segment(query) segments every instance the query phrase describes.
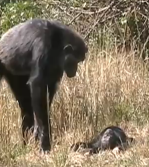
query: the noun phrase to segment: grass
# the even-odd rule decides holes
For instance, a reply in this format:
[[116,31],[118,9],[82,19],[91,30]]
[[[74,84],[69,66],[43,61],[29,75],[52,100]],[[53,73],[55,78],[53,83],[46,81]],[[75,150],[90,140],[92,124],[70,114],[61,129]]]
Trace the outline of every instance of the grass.
[[[149,165],[149,142],[148,138],[149,130],[149,104],[149,73],[146,64],[143,63],[141,59],[135,57],[134,52],[132,51],[128,53],[118,53],[116,48],[112,51],[99,51],[91,47],[89,54],[85,62],[79,66],[78,72],[76,77],[72,79],[68,79],[65,75],[62,80],[52,105],[51,114],[53,141],[52,150],[49,155],[40,155],[37,147],[32,139],[31,139],[26,149],[21,146],[20,110],[6,82],[2,82],[0,98],[0,166],[17,167],[42,167],[50,166],[55,167],[88,167],[105,166],[110,167],[121,166],[119,167],[130,166],[137,167]],[[123,128],[129,136],[131,136],[135,138],[137,142],[129,149],[116,155],[111,151],[105,151],[93,156],[85,155],[81,153],[74,153],[69,150],[72,143],[79,141],[85,141],[89,140],[94,136],[102,129],[110,125],[117,125]]]

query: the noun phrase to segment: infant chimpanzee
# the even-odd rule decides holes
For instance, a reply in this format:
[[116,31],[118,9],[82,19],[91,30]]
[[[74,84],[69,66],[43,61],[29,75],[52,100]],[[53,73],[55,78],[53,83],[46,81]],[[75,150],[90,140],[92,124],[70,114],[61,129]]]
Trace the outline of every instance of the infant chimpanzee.
[[116,126],[110,126],[106,128],[102,131],[102,132],[98,134],[98,136],[89,142],[77,142],[77,143],[72,145],[71,148],[71,150],[76,151],[80,148],[86,149],[90,151],[88,152],[91,154],[97,153],[101,150],[114,149],[116,147],[117,147],[121,150],[126,150],[126,149],[134,140],[134,138],[128,137],[122,129]]

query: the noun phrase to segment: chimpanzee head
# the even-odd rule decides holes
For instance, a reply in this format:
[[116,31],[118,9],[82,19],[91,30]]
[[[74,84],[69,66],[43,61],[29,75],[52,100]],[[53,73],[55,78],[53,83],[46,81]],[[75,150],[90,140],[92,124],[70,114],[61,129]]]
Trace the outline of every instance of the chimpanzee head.
[[85,55],[88,51],[88,48],[87,47],[83,42],[82,45],[77,46],[79,47],[74,47],[71,45],[70,44],[65,46],[64,48],[65,60],[64,66],[64,70],[69,78],[73,77],[75,76],[77,71],[78,65],[79,62],[83,62],[85,59]]

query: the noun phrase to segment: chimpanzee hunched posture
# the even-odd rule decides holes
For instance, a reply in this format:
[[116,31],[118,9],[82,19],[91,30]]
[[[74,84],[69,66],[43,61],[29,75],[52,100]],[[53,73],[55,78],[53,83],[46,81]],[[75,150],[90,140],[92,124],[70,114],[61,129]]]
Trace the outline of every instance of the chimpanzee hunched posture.
[[136,141],[133,138],[126,136],[125,132],[120,128],[116,126],[110,126],[106,128],[99,134],[99,135],[90,142],[87,143],[83,142],[79,142],[71,146],[71,150],[76,151],[80,148],[87,149],[87,152],[88,150],[90,154],[98,153],[100,150],[115,149],[113,148],[117,147],[121,150],[125,150],[133,141]]
[[[59,83],[63,75],[63,72],[67,72],[66,73],[69,78],[76,76],[77,67],[79,62],[84,61],[85,55],[88,51],[88,49],[83,40],[77,33],[73,31],[68,27],[57,21],[51,21],[40,19],[33,19],[17,25],[10,29],[1,37],[0,44],[0,79],[5,78],[7,82],[10,86],[18,102],[21,109],[22,123],[22,131],[24,139],[25,137],[25,131],[35,126],[34,116],[37,123],[34,129],[35,136],[39,138],[40,143],[40,147],[42,151],[50,151],[51,147],[50,141],[51,137],[51,128],[50,119],[48,122],[47,101],[47,88],[49,93],[49,105],[50,107],[55,93],[57,84]],[[49,137],[49,129],[50,130],[50,139]]]

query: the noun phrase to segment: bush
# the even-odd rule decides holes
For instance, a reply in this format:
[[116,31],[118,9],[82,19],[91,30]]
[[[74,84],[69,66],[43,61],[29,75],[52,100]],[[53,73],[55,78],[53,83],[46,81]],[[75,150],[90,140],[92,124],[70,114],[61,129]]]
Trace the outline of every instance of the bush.
[[18,2],[13,3],[15,2],[8,3],[2,7],[1,22],[1,33],[3,33],[9,29],[11,27],[21,22],[23,22],[27,20],[35,17],[39,17],[41,15],[42,11],[40,7],[37,3],[36,1],[16,1]]

